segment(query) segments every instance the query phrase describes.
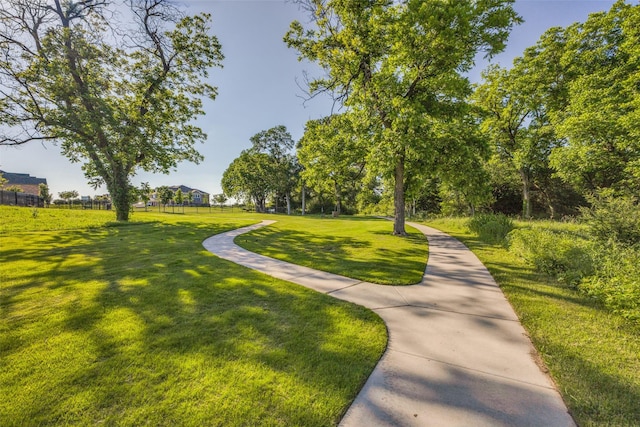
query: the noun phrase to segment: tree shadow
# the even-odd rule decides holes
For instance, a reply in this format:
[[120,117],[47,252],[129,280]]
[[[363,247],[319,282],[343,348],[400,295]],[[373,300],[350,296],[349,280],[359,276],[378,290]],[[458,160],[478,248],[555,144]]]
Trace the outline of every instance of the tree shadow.
[[3,360],[31,359],[13,373],[15,396],[5,403],[11,410],[0,418],[0,424],[81,423],[114,422],[179,424],[191,419],[200,424],[236,425],[282,423],[288,425],[325,425],[339,422],[339,416],[374,367],[385,345],[385,327],[373,312],[296,285],[273,279],[213,256],[200,245],[208,236],[239,227],[237,223],[200,224],[183,221],[176,224],[153,223],[132,227],[111,227],[95,231],[38,233],[19,237],[26,240],[23,247],[0,247],[0,254],[7,263],[19,263],[28,257],[31,268],[20,273],[12,272],[0,300],[5,325],[0,347]]
[[[250,251],[288,262],[365,281],[384,284],[404,285],[417,283],[421,280],[426,264],[426,255],[424,260],[417,260],[413,252],[416,248],[396,249],[381,247],[376,249],[365,259],[354,254],[361,250],[367,250],[373,247],[371,242],[362,238],[318,234],[311,231],[287,230],[273,230],[265,227],[236,237],[234,243]],[[398,283],[398,278],[407,277],[407,271],[417,279],[410,283]],[[417,244],[425,244],[425,238],[418,235],[413,235],[408,239]]]

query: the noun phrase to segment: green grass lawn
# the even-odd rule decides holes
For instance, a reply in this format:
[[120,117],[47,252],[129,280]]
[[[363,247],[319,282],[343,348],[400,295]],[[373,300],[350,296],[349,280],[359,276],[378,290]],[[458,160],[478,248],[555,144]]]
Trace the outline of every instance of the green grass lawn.
[[37,209],[0,207],[0,421],[1,426],[60,425],[115,425],[324,426],[336,424],[377,362],[386,345],[386,329],[380,318],[371,311],[289,283],[269,277],[212,256],[200,243],[213,234],[259,221],[261,217],[249,214],[170,213],[136,212],[128,225],[113,224],[113,212]]
[[[391,236],[391,222],[369,218],[337,218],[269,216],[203,209],[181,213],[135,212],[129,225],[115,224],[113,212],[54,209],[0,208],[0,426],[59,425],[275,425],[322,426],[336,424],[377,362],[386,345],[386,330],[380,318],[366,309],[252,271],[210,255],[200,243],[211,235],[269,218],[279,222],[237,239],[241,245],[273,257],[369,281],[398,284],[416,283],[422,275],[427,254],[426,240],[415,229],[407,240]],[[463,241],[480,257],[506,294],[547,365],[574,417],[581,426],[640,426],[640,332],[637,327],[607,311],[583,295],[549,280],[499,245],[488,245],[469,234],[462,220],[443,220],[429,223]]]
[[[640,331],[637,326],[606,310],[584,295],[561,285],[538,273],[501,246],[486,244],[468,232],[462,219],[433,221],[428,224],[452,235],[465,243],[488,268],[510,301],[556,382],[563,397],[576,421],[582,426],[640,426]],[[575,228],[575,225],[555,223],[517,223],[521,227],[533,227]]]
[[365,281],[382,284],[404,285],[418,283],[422,278],[426,265],[428,252],[427,241],[424,235],[411,227],[407,226],[408,238],[400,238],[392,235],[392,223],[386,220],[368,217],[346,217],[336,218],[270,216],[279,222],[238,237],[234,242],[247,249],[268,256],[289,262]]

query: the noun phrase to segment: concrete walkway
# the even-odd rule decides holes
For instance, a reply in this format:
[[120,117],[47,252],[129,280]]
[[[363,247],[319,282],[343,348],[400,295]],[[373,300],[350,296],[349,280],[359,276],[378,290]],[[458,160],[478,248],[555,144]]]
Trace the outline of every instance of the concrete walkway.
[[239,235],[274,222],[265,222],[214,236],[202,242],[205,248],[220,257],[284,280],[290,281],[372,309],[385,321],[389,334],[388,348],[342,420],[339,426],[571,426],[575,425],[553,383],[536,363],[536,352],[508,302],[485,267],[462,243],[439,231],[419,224],[409,224],[425,234],[429,242],[428,264],[421,283],[413,286],[384,286],[360,281],[287,263],[250,252],[235,245],[232,240]]

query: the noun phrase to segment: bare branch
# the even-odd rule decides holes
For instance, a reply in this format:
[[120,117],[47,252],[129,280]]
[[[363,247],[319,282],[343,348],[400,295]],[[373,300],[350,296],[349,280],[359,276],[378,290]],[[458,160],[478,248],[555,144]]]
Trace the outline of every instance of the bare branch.
[[16,146],[25,144],[34,141],[55,141],[57,138],[53,136],[35,135],[26,135],[22,138],[16,137],[0,137],[0,145],[5,146]]

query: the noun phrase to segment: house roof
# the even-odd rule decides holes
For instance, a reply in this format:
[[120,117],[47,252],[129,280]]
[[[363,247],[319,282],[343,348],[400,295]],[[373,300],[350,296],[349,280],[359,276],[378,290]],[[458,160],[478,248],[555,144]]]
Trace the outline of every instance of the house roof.
[[29,174],[13,173],[2,171],[0,169],[0,173],[7,181],[4,186],[11,185],[38,185],[42,183],[47,185],[47,180],[44,178],[39,178],[30,176]]
[[205,195],[209,195],[209,193],[205,192],[204,191],[188,187],[184,185],[181,185],[177,186],[169,186],[169,187],[172,191],[176,191],[179,189],[185,194],[192,191],[198,192]]
[[8,188],[12,186],[19,186],[23,193],[37,195],[39,194],[39,184],[47,184],[47,180],[43,178],[39,178],[30,176],[29,174],[13,173],[2,171],[0,170],[2,177],[7,180],[0,188]]

